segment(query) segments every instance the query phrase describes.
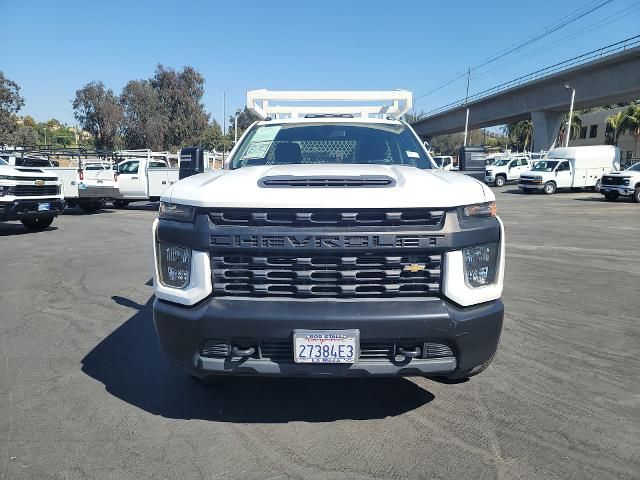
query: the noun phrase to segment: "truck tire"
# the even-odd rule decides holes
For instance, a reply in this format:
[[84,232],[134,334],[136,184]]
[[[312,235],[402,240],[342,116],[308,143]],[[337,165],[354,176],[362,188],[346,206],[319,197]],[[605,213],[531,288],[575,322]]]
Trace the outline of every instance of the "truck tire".
[[632,196],[633,201],[640,203],[640,186],[639,186],[637,187],[636,187],[634,192]]
[[82,201],[78,202],[78,206],[86,213],[92,213],[103,209],[106,203],[106,199],[100,199],[93,201]]
[[23,225],[29,230],[34,231],[40,231],[45,229],[49,227],[52,223],[55,217],[53,216],[49,216],[47,217],[43,217],[29,218],[20,220]]
[[505,185],[506,181],[505,177],[503,175],[499,175],[495,177],[495,182],[494,182],[496,187],[502,187]]
[[543,190],[545,194],[550,195],[555,193],[557,188],[555,182],[551,181],[544,184]]
[[606,192],[605,191],[604,196],[607,201],[614,201],[619,197],[619,193],[616,191],[612,191],[610,192]]
[[112,203],[115,208],[119,208],[119,209],[128,207],[129,201],[125,200],[114,200]]

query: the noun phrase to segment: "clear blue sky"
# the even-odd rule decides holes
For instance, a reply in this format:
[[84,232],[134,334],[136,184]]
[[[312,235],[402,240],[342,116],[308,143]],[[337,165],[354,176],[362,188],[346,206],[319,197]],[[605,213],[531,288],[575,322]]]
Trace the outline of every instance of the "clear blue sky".
[[[20,85],[27,104],[22,112],[43,121],[53,117],[74,124],[70,103],[75,91],[90,80],[101,80],[118,94],[128,80],[150,77],[158,63],[178,69],[190,64],[206,78],[205,108],[220,122],[223,92],[227,92],[227,113],[243,105],[246,89],[410,89],[417,97],[457,74],[594,1],[587,0],[487,1],[381,1],[377,0],[255,1],[167,1],[111,0],[107,2],[0,0],[0,70]],[[614,0],[597,11],[518,52],[475,72],[471,80],[470,94],[534,70],[640,33],[640,0]],[[464,96],[465,78],[418,101],[417,109],[429,110]]]

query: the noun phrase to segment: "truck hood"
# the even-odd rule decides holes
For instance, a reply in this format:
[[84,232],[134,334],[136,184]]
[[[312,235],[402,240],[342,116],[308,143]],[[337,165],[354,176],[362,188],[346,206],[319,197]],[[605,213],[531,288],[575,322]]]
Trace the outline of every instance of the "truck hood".
[[24,178],[26,180],[31,180],[36,177],[43,180],[58,180],[58,177],[50,172],[45,172],[41,169],[35,168],[19,167],[15,167],[8,165],[0,165],[0,176],[6,176],[11,177],[16,180]]
[[[464,174],[440,170],[423,170],[406,166],[362,165],[296,165],[289,165],[245,167],[237,170],[209,172],[189,177],[174,184],[162,197],[163,201],[203,207],[244,208],[258,207],[267,208],[373,208],[405,208],[412,207],[435,208],[446,208],[495,200],[494,194],[482,183]],[[366,179],[389,179],[389,185],[376,187],[332,186],[298,186],[308,180],[328,179],[342,181],[369,181]],[[263,180],[274,177],[298,185],[294,186],[264,186]]]

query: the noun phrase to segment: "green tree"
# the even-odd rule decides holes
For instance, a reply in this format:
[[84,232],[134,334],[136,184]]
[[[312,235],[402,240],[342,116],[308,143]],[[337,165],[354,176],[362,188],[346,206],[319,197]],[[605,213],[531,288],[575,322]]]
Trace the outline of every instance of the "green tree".
[[244,109],[238,109],[235,115],[229,115],[229,125],[228,134],[230,139],[236,138],[234,133],[235,125],[235,119],[237,115],[238,135],[238,139],[252,124],[261,119],[254,112],[245,106]]
[[607,133],[612,134],[613,145],[618,145],[619,136],[625,131],[628,130],[634,138],[634,151],[633,155],[635,158],[636,155],[638,139],[640,138],[640,106],[636,105],[630,105],[629,107],[612,115],[607,118]]
[[154,76],[150,81],[151,86],[157,91],[165,113],[167,117],[168,124],[164,142],[164,147],[171,150],[187,145],[192,145],[197,143],[203,138],[209,122],[209,115],[205,111],[202,102],[205,80],[196,70],[189,66],[185,67],[179,73],[173,69],[158,65]]
[[95,139],[95,147],[100,148],[106,148],[111,149],[116,148],[119,142],[119,135],[123,118],[123,113],[121,105],[111,89],[107,89],[102,82],[93,82],[87,84],[77,91],[73,102],[74,114],[83,129],[91,133]]
[[[577,138],[582,127],[582,121],[578,113],[574,112],[571,123],[571,130],[570,139],[574,139]],[[556,142],[557,145],[564,145],[565,134],[569,115],[568,113],[564,114]]]
[[167,112],[165,112],[158,90],[154,89],[149,80],[136,80],[127,83],[120,96],[120,102],[124,111],[123,135],[126,148],[133,149],[148,148],[154,150],[161,150],[165,144],[165,138],[169,128]]
[[214,150],[221,151],[227,146],[228,140],[223,134],[220,124],[213,120],[207,127],[203,136],[203,137],[199,143],[199,145],[209,150]]
[[531,120],[525,120],[508,125],[509,137],[510,144],[514,146],[519,151],[527,150],[531,145],[533,134],[533,125]]
[[17,83],[5,77],[4,73],[0,70],[0,145],[5,144],[13,143],[13,135],[18,129],[17,119],[16,115],[24,105],[24,100],[20,94],[20,88]]

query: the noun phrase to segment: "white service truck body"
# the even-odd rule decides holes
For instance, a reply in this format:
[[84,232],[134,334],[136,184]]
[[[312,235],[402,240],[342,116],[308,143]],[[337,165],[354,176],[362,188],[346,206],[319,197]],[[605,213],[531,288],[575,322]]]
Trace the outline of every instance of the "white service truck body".
[[561,188],[591,188],[597,191],[600,189],[601,177],[605,173],[619,168],[620,153],[618,147],[603,145],[601,146],[562,147],[549,151],[546,159],[540,160],[531,170],[521,174],[519,187],[526,193],[536,190],[541,190],[547,194],[552,194]]

